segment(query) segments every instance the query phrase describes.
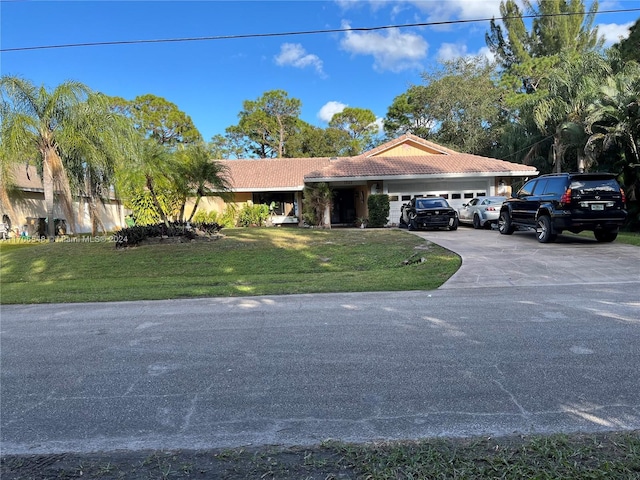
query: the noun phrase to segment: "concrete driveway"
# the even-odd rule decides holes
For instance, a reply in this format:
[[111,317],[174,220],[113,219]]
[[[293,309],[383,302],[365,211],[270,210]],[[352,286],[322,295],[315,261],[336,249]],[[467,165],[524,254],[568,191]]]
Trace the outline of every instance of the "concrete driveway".
[[578,285],[608,283],[640,282],[640,248],[616,242],[610,243],[597,243],[595,239],[571,234],[559,236],[555,243],[540,244],[532,232],[515,232],[512,236],[502,235],[496,230],[478,230],[462,226],[457,231],[419,231],[413,233],[460,255],[462,259],[462,265],[458,272],[440,288],[449,289],[477,287]]

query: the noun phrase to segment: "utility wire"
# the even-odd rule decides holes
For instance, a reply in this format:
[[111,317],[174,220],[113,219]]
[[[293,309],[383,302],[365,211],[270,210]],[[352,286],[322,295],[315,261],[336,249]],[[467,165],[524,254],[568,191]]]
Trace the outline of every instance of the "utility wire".
[[517,151],[504,156],[499,160],[507,160],[507,159],[515,156],[527,150],[529,150],[530,151],[533,147],[550,139],[554,137],[554,135],[550,135],[538,141],[537,141],[532,144]]
[[[354,27],[333,29],[270,33],[225,35],[214,36],[159,39],[120,41],[94,42],[33,46],[29,47],[0,48],[0,52],[8,52],[84,47],[162,43],[170,43],[200,41],[208,41],[255,38],[295,36],[334,33],[357,32],[370,32],[391,29],[449,25],[493,21],[495,17],[490,18],[468,19],[419,23],[370,27]],[[504,17],[499,18],[499,20],[514,19],[522,19],[565,16],[585,15],[584,13],[567,12],[552,14],[538,14]],[[596,14],[639,12],[640,8],[627,9],[605,10],[596,12]]]

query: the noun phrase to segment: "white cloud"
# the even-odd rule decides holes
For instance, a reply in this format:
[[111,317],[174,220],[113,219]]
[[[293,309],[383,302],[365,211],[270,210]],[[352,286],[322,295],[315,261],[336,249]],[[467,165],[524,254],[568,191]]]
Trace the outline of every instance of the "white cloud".
[[453,60],[457,58],[465,56],[467,53],[467,48],[465,44],[460,44],[442,43],[438,52],[437,57],[440,62]]
[[501,0],[383,0],[335,0],[335,3],[344,11],[361,7],[367,6],[374,12],[388,5],[392,6],[392,16],[400,11],[405,9],[407,5],[411,5],[420,11],[427,14],[429,21],[441,21],[455,18],[464,19],[487,18],[500,16],[499,7]]
[[598,33],[605,37],[605,46],[610,46],[618,42],[622,39],[626,39],[629,35],[629,29],[633,26],[634,22],[630,22],[625,24],[602,24],[598,25]]
[[336,113],[342,112],[347,106],[347,105],[340,102],[334,101],[329,101],[322,107],[318,113],[318,118],[324,122],[328,123]]
[[384,133],[384,118],[382,117],[377,117],[375,122],[374,123],[378,129],[377,134],[380,135]]
[[320,75],[324,77],[323,64],[322,60],[316,55],[312,54],[308,54],[301,44],[285,43],[281,45],[280,53],[273,58],[278,66],[291,66],[303,69],[309,67],[313,67]]
[[[340,43],[343,49],[355,55],[370,55],[374,57],[374,68],[379,71],[389,70],[395,72],[415,68],[422,68],[419,62],[427,56],[428,44],[424,38],[418,35],[407,33],[402,33],[397,29],[392,29],[383,34],[376,32],[361,32],[347,31]],[[348,22],[343,22],[342,28],[350,28]]]
[[480,56],[491,62],[495,61],[495,56],[488,47],[482,47],[475,53],[468,53],[466,44],[461,44],[443,43],[437,53],[437,59],[442,62],[447,61],[454,60],[461,57],[475,57]]
[[435,1],[411,0],[410,3],[423,12],[428,14],[428,21],[444,21],[452,19],[474,19],[483,18],[500,17],[500,13],[499,8],[501,0],[457,0]]

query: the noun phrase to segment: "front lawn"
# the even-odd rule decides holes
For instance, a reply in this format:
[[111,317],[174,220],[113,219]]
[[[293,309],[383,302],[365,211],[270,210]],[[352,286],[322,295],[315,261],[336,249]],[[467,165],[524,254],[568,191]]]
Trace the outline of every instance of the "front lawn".
[[8,242],[0,243],[0,300],[2,304],[139,300],[218,296],[266,295],[334,292],[421,290],[434,289],[446,281],[460,266],[460,257],[440,247],[401,230],[389,229],[339,229],[327,230],[282,228],[223,229],[224,237],[215,241],[148,245],[118,250],[113,242],[99,241],[40,243],[25,244]]

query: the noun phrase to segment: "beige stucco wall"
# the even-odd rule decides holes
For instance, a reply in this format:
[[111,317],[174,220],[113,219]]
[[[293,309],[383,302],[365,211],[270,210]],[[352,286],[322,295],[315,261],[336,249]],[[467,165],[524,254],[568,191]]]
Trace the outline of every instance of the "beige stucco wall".
[[[28,234],[35,234],[37,230],[37,218],[47,218],[43,192],[21,192],[20,196],[11,196],[11,208],[3,207],[1,213],[10,217],[12,229],[18,228],[21,232],[26,224]],[[104,204],[98,203],[97,207],[101,220],[107,232],[117,230],[124,227],[124,209],[119,202],[112,200]],[[73,209],[76,214],[75,225],[75,233],[92,233],[92,228],[87,201],[82,198],[73,201]],[[57,201],[54,207],[54,218],[65,219],[69,230],[71,230],[71,223],[62,210]]]
[[375,156],[395,157],[410,156],[421,156],[435,154],[440,154],[442,153],[424,146],[420,146],[414,145],[410,142],[406,142],[395,146]]

